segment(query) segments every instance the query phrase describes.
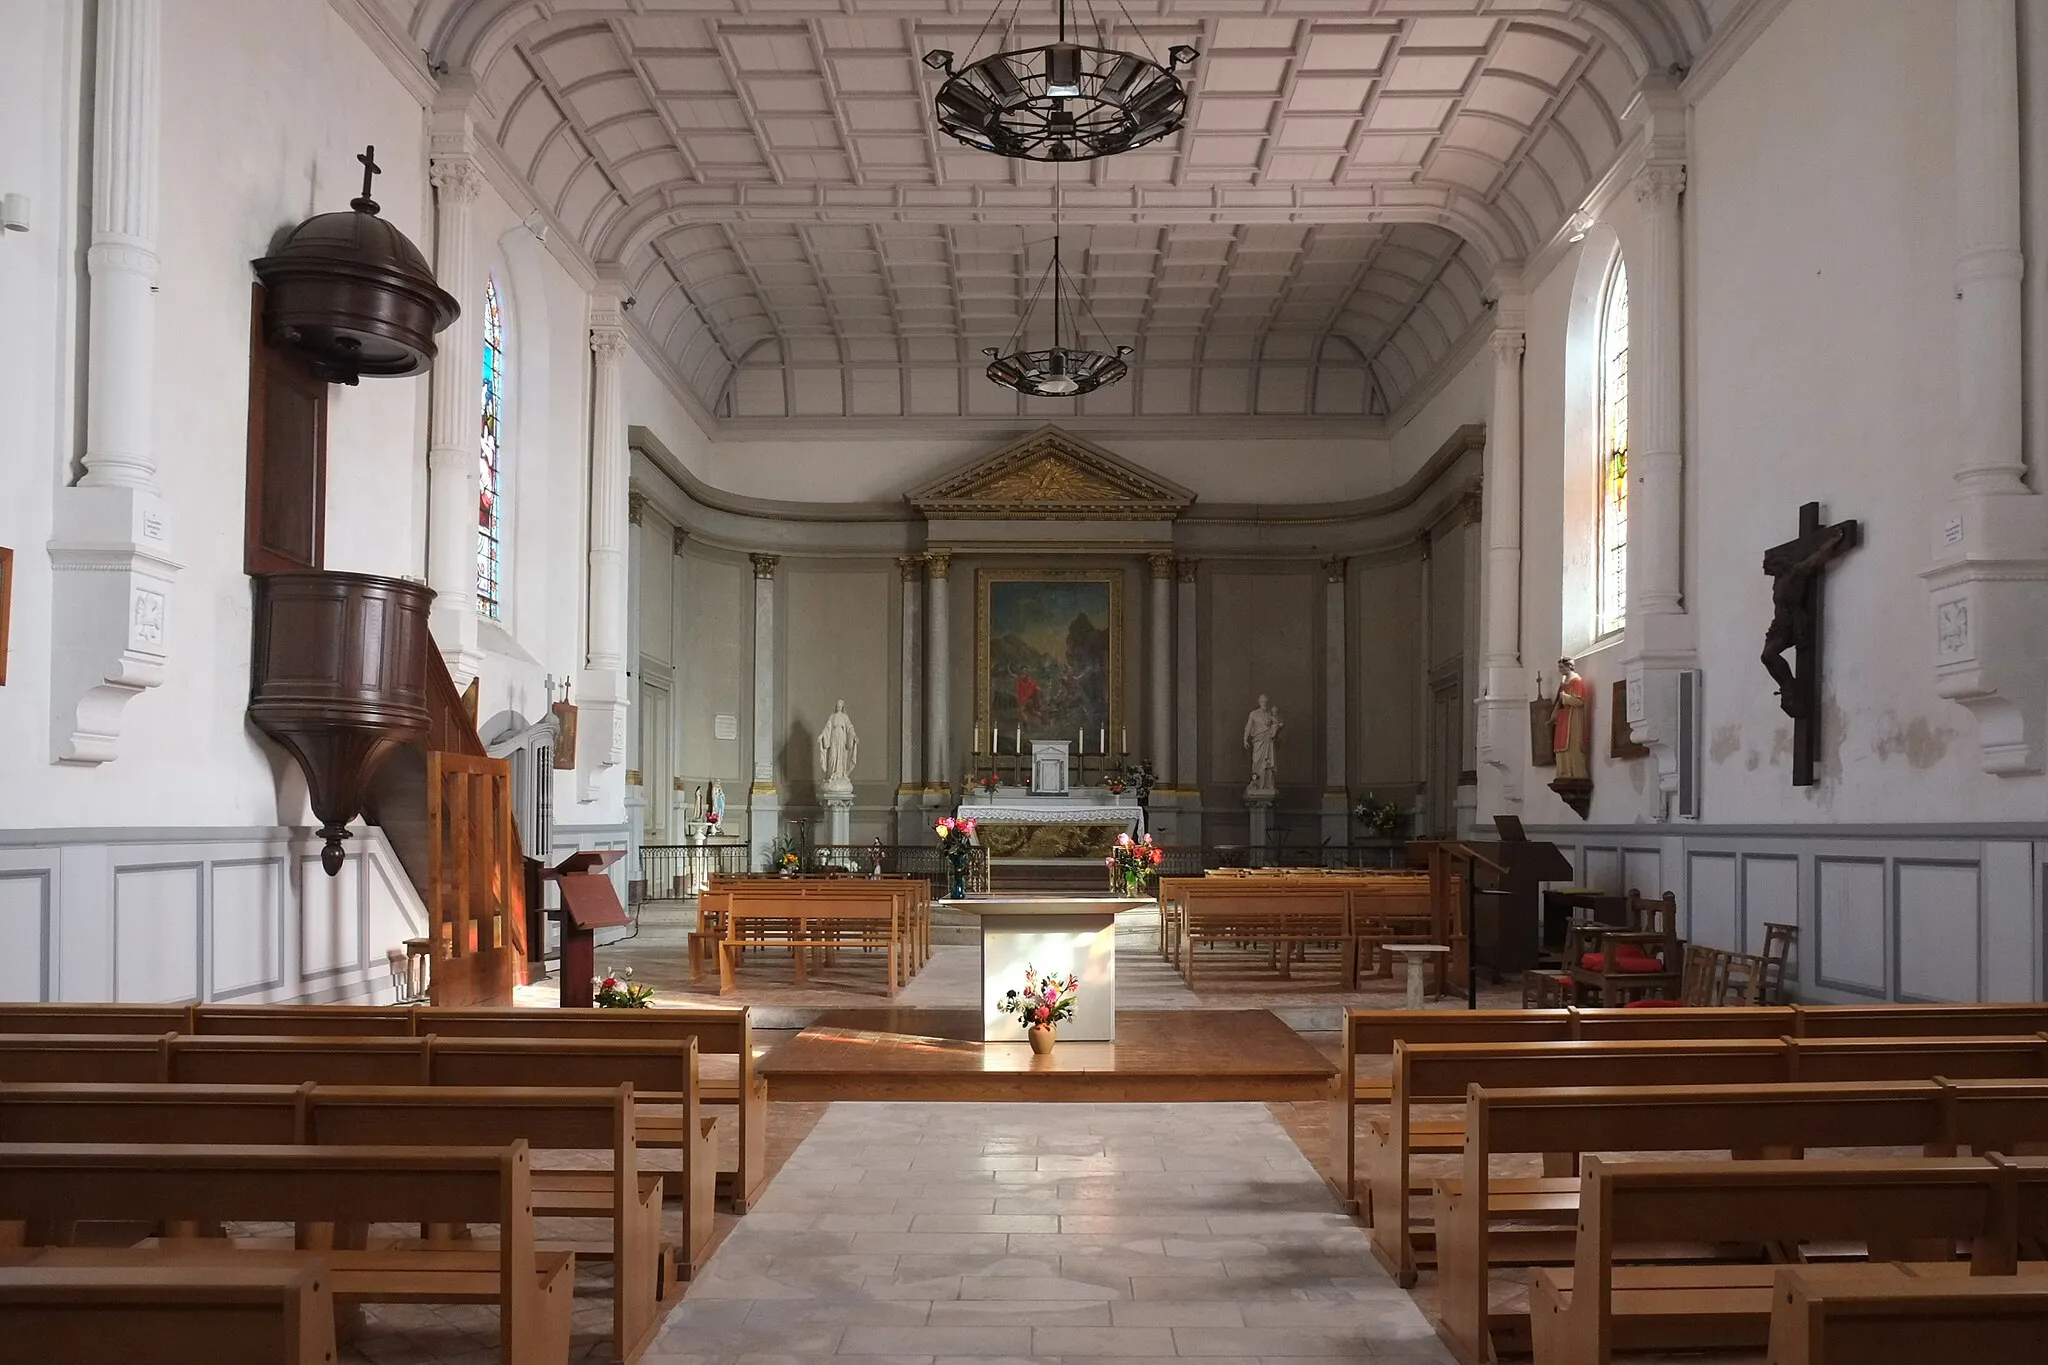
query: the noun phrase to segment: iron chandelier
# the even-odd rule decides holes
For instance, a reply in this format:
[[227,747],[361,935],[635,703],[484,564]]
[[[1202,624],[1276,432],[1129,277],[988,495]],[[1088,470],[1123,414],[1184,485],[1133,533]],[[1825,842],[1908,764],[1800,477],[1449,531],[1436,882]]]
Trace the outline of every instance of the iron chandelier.
[[1178,43],[1169,49],[1164,65],[1152,57],[1068,41],[1068,0],[1057,0],[1059,38],[1052,44],[1000,52],[954,70],[955,53],[939,48],[926,53],[924,64],[947,75],[934,100],[936,121],[945,132],[970,147],[1020,159],[1061,162],[1089,160],[1128,151],[1166,137],[1181,128],[1187,107],[1187,89],[1176,71],[1193,63],[1201,55],[1194,47]]
[[[1074,346],[1062,345],[1064,288],[1067,277],[1061,262],[1059,230],[1056,220],[1051,263],[1032,296],[1009,343],[1008,352],[996,347],[983,348],[990,361],[986,372],[991,381],[1031,397],[1076,397],[1121,380],[1129,373],[1125,359],[1134,349],[1126,344],[1098,350],[1083,346],[1078,325],[1074,328]],[[1052,290],[1052,345],[1038,350],[1026,349],[1023,335],[1049,282]],[[1106,347],[1110,345],[1082,299],[1078,301]]]

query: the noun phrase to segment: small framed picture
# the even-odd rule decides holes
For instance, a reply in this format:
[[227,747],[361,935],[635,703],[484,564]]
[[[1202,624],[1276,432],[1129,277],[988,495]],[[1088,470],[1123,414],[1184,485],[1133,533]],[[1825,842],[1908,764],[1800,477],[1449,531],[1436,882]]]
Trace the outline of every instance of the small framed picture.
[[5,685],[7,678],[7,668],[9,649],[9,632],[13,578],[13,552],[10,548],[0,547],[0,685]]
[[1631,760],[1649,756],[1651,749],[1635,741],[1628,717],[1627,680],[1621,679],[1612,684],[1612,703],[1610,726],[1610,759]]

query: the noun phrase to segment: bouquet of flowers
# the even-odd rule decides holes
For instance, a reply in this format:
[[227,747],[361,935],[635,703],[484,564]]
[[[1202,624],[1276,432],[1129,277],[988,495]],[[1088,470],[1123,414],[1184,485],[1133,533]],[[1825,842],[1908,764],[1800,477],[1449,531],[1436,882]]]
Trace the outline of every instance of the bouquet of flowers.
[[1121,794],[1127,789],[1128,783],[1126,775],[1120,770],[1112,770],[1105,777],[1103,782],[1104,788],[1113,794]]
[[998,774],[992,771],[976,779],[975,783],[985,794],[992,795],[1000,788],[1001,780]]
[[715,829],[720,821],[720,815],[715,808],[707,807],[701,814],[701,823],[707,824]]
[[1157,847],[1149,833],[1135,841],[1127,834],[1119,834],[1116,845],[1105,862],[1111,871],[1112,890],[1121,895],[1132,896],[1142,895],[1146,880],[1157,875],[1157,870],[1163,862],[1163,849]]
[[795,839],[787,835],[780,835],[772,841],[767,854],[767,871],[790,875],[796,874],[801,865],[801,857],[798,851]]
[[629,981],[633,970],[627,969],[609,972],[602,978],[594,992],[594,1003],[598,1008],[650,1009],[654,991],[651,986]]
[[1050,1028],[1072,1017],[1078,994],[1078,976],[1070,975],[1063,980],[1051,975],[1039,977],[1034,968],[1027,967],[1023,991],[1009,990],[998,1002],[999,1012],[1017,1016],[1021,1026],[1028,1030],[1041,1027]]
[[1391,802],[1383,801],[1369,793],[1354,806],[1353,816],[1380,837],[1390,837],[1406,816],[1401,808]]
[[958,820],[947,816],[938,819],[934,825],[942,854],[953,864],[957,866],[965,863],[969,857],[973,845],[972,841],[977,829],[977,822],[970,818]]

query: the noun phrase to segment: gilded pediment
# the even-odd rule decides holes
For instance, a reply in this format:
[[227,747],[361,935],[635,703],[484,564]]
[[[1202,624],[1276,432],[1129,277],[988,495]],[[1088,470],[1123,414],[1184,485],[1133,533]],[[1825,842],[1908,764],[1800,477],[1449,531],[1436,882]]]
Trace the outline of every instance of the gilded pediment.
[[1021,518],[1172,519],[1193,502],[1193,494],[1056,427],[1048,426],[906,494],[909,504],[930,518]]

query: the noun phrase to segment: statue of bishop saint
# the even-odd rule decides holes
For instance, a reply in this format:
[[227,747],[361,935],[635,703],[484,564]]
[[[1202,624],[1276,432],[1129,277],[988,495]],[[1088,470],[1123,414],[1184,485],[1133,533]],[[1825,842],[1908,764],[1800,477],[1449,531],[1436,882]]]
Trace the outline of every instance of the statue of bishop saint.
[[840,700],[819,735],[818,745],[823,778],[820,791],[833,794],[852,794],[851,773],[857,760],[859,743],[856,730],[845,710],[845,702]]
[[1271,706],[1266,695],[1261,694],[1258,699],[1258,706],[1248,715],[1243,732],[1243,745],[1251,755],[1251,780],[1246,790],[1247,797],[1272,797],[1276,792],[1275,743],[1283,725],[1276,708]]

